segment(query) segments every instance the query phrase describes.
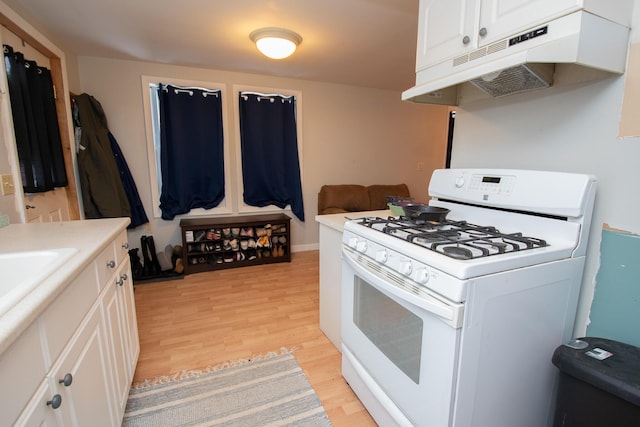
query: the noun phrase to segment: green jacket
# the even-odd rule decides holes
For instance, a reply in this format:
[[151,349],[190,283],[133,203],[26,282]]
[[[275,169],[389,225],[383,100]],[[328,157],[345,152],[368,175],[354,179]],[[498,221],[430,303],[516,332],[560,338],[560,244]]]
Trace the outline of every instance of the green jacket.
[[80,127],[75,132],[80,132],[77,159],[85,215],[86,219],[116,217],[130,217],[131,213],[130,207],[110,144],[107,120],[101,105],[95,98],[84,93],[73,98],[77,109],[77,119]]

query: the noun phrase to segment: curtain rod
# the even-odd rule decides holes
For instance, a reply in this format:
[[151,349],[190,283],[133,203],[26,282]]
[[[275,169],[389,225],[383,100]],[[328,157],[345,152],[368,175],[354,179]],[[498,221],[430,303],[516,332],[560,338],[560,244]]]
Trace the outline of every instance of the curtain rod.
[[213,89],[201,87],[181,86],[173,84],[157,83],[151,83],[150,86],[154,88],[161,88],[166,91],[168,90],[167,87],[170,86],[174,87],[176,93],[187,93],[193,96],[193,90],[199,90],[203,92],[203,96],[214,95],[218,97],[221,91],[220,89]]

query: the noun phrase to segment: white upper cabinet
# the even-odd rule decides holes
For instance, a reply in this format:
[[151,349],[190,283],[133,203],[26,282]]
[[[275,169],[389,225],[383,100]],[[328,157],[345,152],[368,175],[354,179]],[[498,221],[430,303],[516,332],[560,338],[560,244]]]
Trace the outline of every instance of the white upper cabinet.
[[615,19],[615,4],[607,6],[605,1],[600,0],[420,0],[416,71],[420,71],[430,66],[471,51],[539,25],[556,18],[584,8],[593,9],[596,14]]
[[421,0],[419,6],[418,40],[417,47],[416,72],[428,66],[458,55],[472,49],[477,43],[477,32],[473,30],[477,25],[479,17],[479,0]]

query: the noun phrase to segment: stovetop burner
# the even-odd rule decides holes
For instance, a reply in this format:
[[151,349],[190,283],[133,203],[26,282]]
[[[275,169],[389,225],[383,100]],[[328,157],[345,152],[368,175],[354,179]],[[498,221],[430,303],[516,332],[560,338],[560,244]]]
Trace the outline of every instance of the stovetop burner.
[[377,217],[373,218],[364,218],[358,222],[362,225],[456,259],[465,260],[549,246],[545,240],[531,237],[526,237],[519,233],[504,234],[492,226],[479,226],[463,221],[444,220],[439,222],[427,221],[416,221],[406,217],[392,217],[384,218]]

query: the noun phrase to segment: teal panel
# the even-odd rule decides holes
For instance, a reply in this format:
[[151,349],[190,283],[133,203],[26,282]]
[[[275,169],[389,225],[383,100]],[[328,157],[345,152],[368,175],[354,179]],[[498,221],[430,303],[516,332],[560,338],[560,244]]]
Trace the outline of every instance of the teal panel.
[[603,230],[600,252],[601,262],[596,278],[595,290],[590,315],[591,322],[587,328],[587,336],[608,338],[640,347],[640,236],[634,234]]

